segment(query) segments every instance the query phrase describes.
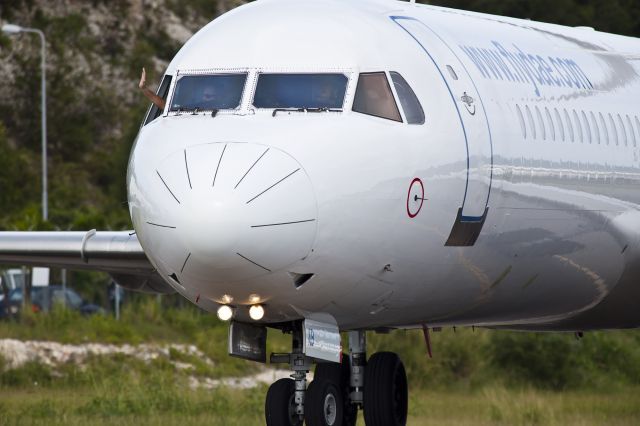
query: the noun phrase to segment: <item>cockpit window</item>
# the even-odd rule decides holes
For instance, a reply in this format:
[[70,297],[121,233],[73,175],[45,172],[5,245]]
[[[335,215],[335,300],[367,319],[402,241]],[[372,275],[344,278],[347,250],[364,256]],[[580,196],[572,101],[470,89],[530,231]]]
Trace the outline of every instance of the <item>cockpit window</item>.
[[253,104],[257,108],[297,108],[320,109],[342,109],[346,91],[348,79],[345,74],[286,74],[264,73],[259,75]]
[[[158,90],[157,95],[165,101],[166,101],[172,79],[172,77],[168,75],[165,75]],[[157,118],[162,114],[163,110],[156,105],[152,104],[149,110],[146,118],[144,124],[145,125],[149,123]]]
[[199,76],[187,75],[183,76],[177,81],[170,110],[171,112],[181,111],[234,109],[239,108],[247,75],[247,73],[236,74],[198,75]]
[[402,122],[401,116],[397,106],[387,78],[384,72],[376,72],[374,73],[364,73],[360,74],[353,104],[353,111],[395,121]]
[[424,112],[418,99],[414,92],[404,78],[398,72],[389,72],[401,105],[403,109],[408,124],[424,124],[425,120]]

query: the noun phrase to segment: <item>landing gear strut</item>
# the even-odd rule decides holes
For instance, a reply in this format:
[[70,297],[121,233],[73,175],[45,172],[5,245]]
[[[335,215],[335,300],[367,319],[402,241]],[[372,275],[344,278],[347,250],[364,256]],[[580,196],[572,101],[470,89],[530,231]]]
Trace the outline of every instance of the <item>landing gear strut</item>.
[[290,379],[281,379],[272,384],[268,390],[265,406],[265,416],[267,426],[302,426],[304,417],[304,406],[306,390],[306,375],[310,371],[312,360],[302,353],[302,331],[300,327],[296,327],[292,332],[292,352],[288,354],[271,354],[271,363],[288,363],[293,373]]
[[288,363],[293,373],[290,379],[280,379],[268,389],[265,407],[266,426],[302,426],[303,422],[308,426],[356,426],[358,409],[363,409],[366,426],[405,426],[407,421],[408,395],[406,373],[402,362],[396,354],[389,352],[381,352],[374,354],[366,363],[366,335],[364,331],[349,331],[349,357],[344,357],[341,364],[326,362],[317,363],[313,381],[306,387],[306,376],[315,360],[302,354],[302,332],[297,327],[292,333],[292,354],[272,354],[271,363]]

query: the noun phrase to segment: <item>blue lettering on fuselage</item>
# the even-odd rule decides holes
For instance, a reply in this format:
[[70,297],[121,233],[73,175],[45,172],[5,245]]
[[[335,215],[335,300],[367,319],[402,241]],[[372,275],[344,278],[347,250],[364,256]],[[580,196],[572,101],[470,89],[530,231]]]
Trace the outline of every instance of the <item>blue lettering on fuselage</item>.
[[548,56],[545,60],[544,56],[527,53],[514,44],[513,50],[509,50],[496,41],[492,41],[492,48],[459,45],[461,49],[470,59],[483,77],[487,79],[498,80],[531,85],[537,97],[541,95],[540,90],[542,86],[562,87],[592,90],[593,86],[586,74],[582,69],[573,59]]

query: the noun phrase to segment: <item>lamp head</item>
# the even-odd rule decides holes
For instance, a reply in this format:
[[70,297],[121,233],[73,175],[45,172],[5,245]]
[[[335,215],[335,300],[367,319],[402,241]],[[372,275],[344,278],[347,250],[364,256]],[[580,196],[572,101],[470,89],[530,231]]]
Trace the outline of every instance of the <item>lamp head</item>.
[[3,32],[7,33],[12,34],[18,33],[22,31],[22,27],[12,24],[3,24],[1,28]]

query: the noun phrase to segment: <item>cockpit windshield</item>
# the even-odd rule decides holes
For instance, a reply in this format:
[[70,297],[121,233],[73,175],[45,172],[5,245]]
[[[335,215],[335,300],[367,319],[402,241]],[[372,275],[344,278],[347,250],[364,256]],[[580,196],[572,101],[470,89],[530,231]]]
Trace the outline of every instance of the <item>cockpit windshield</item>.
[[220,110],[225,109],[234,109],[239,108],[247,76],[246,72],[241,74],[193,75],[187,75],[180,77],[176,84],[171,106],[170,111]]
[[346,75],[325,73],[321,74],[291,74],[261,73],[258,78],[253,104],[256,108],[296,108],[319,109],[342,109],[346,91],[348,79]]

